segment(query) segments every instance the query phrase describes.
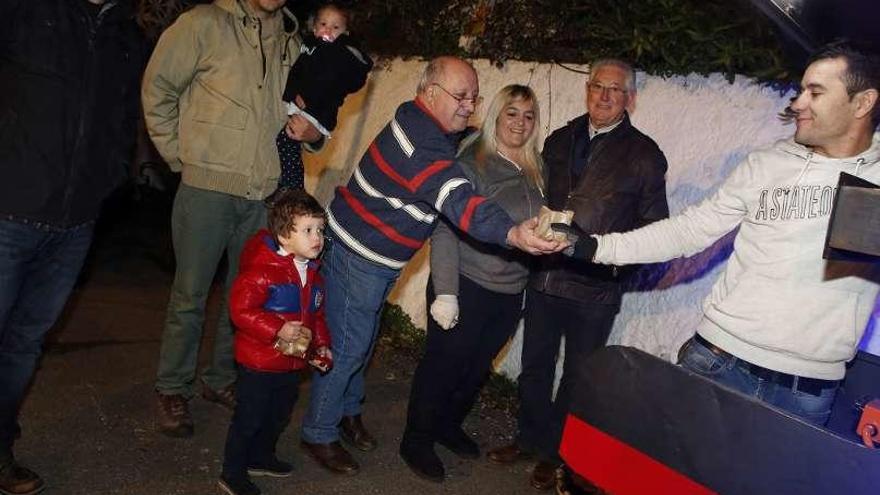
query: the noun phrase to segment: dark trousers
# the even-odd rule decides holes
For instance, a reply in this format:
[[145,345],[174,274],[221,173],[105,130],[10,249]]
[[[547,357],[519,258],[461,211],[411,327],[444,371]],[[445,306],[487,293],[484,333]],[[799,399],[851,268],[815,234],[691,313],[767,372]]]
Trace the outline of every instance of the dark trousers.
[[280,174],[278,184],[279,187],[285,187],[293,189],[304,189],[304,165],[302,157],[301,142],[291,139],[286,133],[283,127],[281,131],[276,138],[276,144],[278,149],[280,162]]
[[[536,453],[541,461],[559,461],[558,451],[564,419],[570,408],[572,393],[576,393],[577,384],[572,382],[577,364],[606,343],[620,305],[607,305],[584,303],[548,295],[531,289],[527,291],[522,358],[522,370],[518,380],[520,407],[518,418],[519,435],[516,441],[521,448]],[[557,357],[562,335],[565,335],[565,355],[561,380],[555,401],[552,396]]]
[[21,401],[35,371],[45,335],[60,314],[74,286],[92,241],[94,227],[92,223],[67,229],[58,229],[37,223],[22,223],[10,220],[0,220],[0,466],[12,461],[12,447],[17,431],[17,417]]
[[[503,294],[487,290],[465,277],[460,275],[459,290],[459,323],[449,330],[444,330],[428,315],[426,350],[414,373],[408,408],[407,422],[403,441],[429,443],[460,427],[473,405],[480,388],[488,375],[493,359],[515,330],[521,316],[522,294]],[[429,279],[427,294],[428,307],[435,298],[432,284]]]
[[295,372],[272,373],[255,371],[239,365],[236,389],[236,406],[228,433],[224,453],[223,476],[234,481],[247,478],[247,467],[252,466],[259,466],[274,460],[276,444],[280,436],[290,421],[292,411],[298,396],[299,374]]

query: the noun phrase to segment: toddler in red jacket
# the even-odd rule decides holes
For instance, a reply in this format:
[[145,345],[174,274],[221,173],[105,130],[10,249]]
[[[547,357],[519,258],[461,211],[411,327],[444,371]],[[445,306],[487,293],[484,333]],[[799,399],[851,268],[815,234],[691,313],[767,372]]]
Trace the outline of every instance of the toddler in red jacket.
[[237,402],[225,445],[223,469],[219,482],[220,488],[229,495],[257,495],[261,492],[251,481],[250,476],[286,477],[292,473],[292,466],[275,456],[276,442],[288,424],[298,394],[299,372],[309,364],[325,372],[331,365],[330,337],[324,319],[324,286],[315,260],[323,249],[326,217],[323,209],[315,199],[303,190],[286,190],[278,196],[268,211],[268,230],[260,230],[246,244],[242,252],[239,273],[230,292],[230,316],[236,328],[234,339],[235,358],[238,365]]

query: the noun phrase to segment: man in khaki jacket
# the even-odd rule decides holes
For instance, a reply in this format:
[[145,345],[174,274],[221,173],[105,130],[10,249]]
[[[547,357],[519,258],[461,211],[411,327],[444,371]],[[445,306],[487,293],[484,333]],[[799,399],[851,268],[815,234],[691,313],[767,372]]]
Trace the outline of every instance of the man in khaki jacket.
[[[183,175],[172,212],[172,235],[177,266],[169,302],[159,361],[157,381],[159,431],[171,436],[187,437],[193,434],[193,422],[187,404],[193,392],[206,300],[221,257],[226,252],[228,263],[226,287],[227,291],[238,270],[239,255],[246,239],[265,223],[265,207],[261,201],[275,189],[280,166],[273,138],[284,124],[291,138],[310,143],[319,142],[320,134],[305,120],[295,115],[288,120],[281,98],[287,73],[300,52],[296,29],[285,31],[283,7],[286,0],[215,0],[212,4],[199,5],[181,15],[161,36],[146,70],[142,90],[144,113],[149,134],[166,163]],[[234,405],[235,368],[232,347],[232,331],[226,304],[226,290],[215,337],[211,364],[202,372],[202,397],[231,409]]]

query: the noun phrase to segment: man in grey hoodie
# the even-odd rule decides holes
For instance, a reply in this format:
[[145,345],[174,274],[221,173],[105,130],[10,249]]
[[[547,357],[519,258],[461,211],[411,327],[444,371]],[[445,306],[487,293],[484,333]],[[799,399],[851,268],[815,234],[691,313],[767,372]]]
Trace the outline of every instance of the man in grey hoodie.
[[680,365],[819,425],[826,423],[838,385],[866,327],[880,289],[880,264],[825,260],[821,256],[839,175],[842,171],[880,184],[880,134],[873,134],[880,116],[880,58],[841,41],[823,47],[812,59],[801,81],[802,90],[792,105],[797,127],[794,137],[748,155],[711,197],[677,215],[627,233],[581,236],[571,255],[611,265],[658,262],[695,254],[738,227],[731,258],[703,304],[704,315],[693,338],[684,344],[679,354]]

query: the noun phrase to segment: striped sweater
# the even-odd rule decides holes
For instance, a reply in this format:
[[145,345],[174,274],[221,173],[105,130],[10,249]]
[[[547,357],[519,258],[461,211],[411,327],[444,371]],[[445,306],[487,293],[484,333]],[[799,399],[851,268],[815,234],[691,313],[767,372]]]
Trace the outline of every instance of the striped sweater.
[[419,100],[404,102],[396,111],[393,118],[371,143],[346,186],[339,187],[328,210],[328,222],[334,238],[367,260],[395,269],[401,269],[432,233],[438,216],[442,215],[464,232],[481,241],[505,246],[507,233],[515,224],[500,207],[478,195],[454,159],[458,142],[457,136],[448,135]]

